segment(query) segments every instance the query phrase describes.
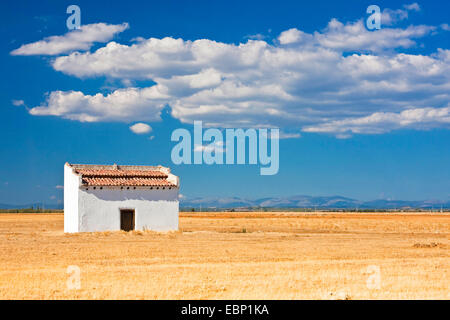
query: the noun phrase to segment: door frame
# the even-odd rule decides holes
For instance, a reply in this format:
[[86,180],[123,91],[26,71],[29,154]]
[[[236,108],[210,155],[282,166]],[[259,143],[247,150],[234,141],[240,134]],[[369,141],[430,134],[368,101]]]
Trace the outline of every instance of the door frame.
[[[135,208],[127,207],[123,207],[119,208],[119,230],[130,231],[136,230],[136,210]],[[122,229],[122,213],[127,211],[132,212],[132,229],[130,230],[126,230]]]

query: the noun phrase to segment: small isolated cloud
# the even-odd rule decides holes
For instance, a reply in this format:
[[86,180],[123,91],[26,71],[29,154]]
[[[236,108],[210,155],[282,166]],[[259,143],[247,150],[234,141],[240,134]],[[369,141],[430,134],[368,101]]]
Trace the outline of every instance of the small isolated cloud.
[[280,132],[279,137],[279,139],[294,139],[301,138],[301,134],[299,133],[290,133]]
[[335,138],[342,139],[348,139],[352,137],[352,135],[350,134],[343,133],[339,133],[335,135],[337,137]]
[[416,12],[420,11],[420,6],[416,3],[411,3],[413,4],[403,5],[403,9],[391,10],[393,9],[386,8],[382,13],[381,17],[381,21],[382,25],[392,25],[399,21],[403,20],[408,19],[409,15],[409,11],[416,11]]
[[121,79],[121,83],[126,87],[130,87],[133,86],[133,81],[129,79]]
[[149,137],[149,140],[152,140],[156,137],[153,135]]
[[218,141],[207,145],[199,145],[195,146],[194,151],[195,152],[207,152],[212,153],[210,152],[220,153],[224,153],[225,151],[225,149],[223,141]]
[[421,9],[418,3],[414,3],[410,4],[407,4],[403,6],[406,9],[412,11],[410,10],[416,11],[420,11]]
[[254,40],[263,40],[268,37],[267,36],[263,34],[257,33],[259,34],[248,35],[243,38]]
[[137,37],[135,37],[130,40],[130,42],[141,42],[147,40],[143,37],[139,36]]
[[12,104],[15,106],[25,106],[25,104],[24,100],[12,100]]
[[96,42],[104,43],[110,40],[118,33],[122,32],[128,28],[128,23],[124,23],[119,25],[114,25],[102,23],[95,24],[82,25],[79,29],[67,32],[64,36],[52,36],[36,42],[25,44],[11,52],[11,55],[56,55],[77,50],[88,50]]
[[58,189],[64,189],[64,186],[60,185],[56,185],[55,188]]
[[274,139],[274,138],[283,139],[296,139],[301,138],[301,134],[296,132],[286,132],[280,131],[278,132],[278,136],[274,136],[272,137],[273,132],[270,131],[274,129],[273,128],[269,128],[266,135],[266,132],[262,131],[259,133],[261,138]]
[[450,25],[446,23],[440,25],[441,29],[445,30],[446,31],[450,31]]
[[52,200],[55,200],[57,198],[55,197],[57,196],[54,195],[50,196],[51,201]]
[[137,123],[131,126],[130,125],[130,130],[136,134],[145,134],[151,132],[152,130],[151,126],[147,124],[143,123]]

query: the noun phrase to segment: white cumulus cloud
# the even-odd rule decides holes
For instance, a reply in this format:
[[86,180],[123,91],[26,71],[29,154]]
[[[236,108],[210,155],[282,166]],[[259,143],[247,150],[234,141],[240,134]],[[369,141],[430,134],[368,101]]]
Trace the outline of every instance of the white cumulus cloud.
[[[201,119],[205,126],[230,127],[252,127],[267,128],[277,126],[289,132],[328,132],[344,137],[354,133],[381,133],[408,127],[418,129],[435,127],[448,128],[447,123],[431,116],[425,121],[414,121],[406,126],[385,121],[374,121],[380,117],[404,117],[412,110],[438,110],[450,102],[450,50],[444,48],[428,55],[412,53],[421,38],[429,36],[437,29],[433,26],[411,25],[405,28],[384,28],[374,31],[366,30],[363,19],[345,23],[332,18],[324,29],[309,33],[293,28],[282,32],[275,43],[258,40],[249,40],[244,43],[232,44],[203,39],[193,41],[170,37],[142,39],[129,45],[112,41],[92,52],[77,52],[55,58],[52,62],[53,69],[78,78],[105,77],[118,80],[129,87],[115,90],[107,94],[88,94],[78,91],[52,91],[42,104],[30,110],[32,115],[51,115],[79,121],[97,121],[146,122],[159,121],[162,108],[167,105],[171,106],[172,116],[186,123]],[[145,88],[132,87],[134,82],[142,79],[155,81],[155,85]],[[358,121],[375,123],[363,128]],[[414,5],[399,10],[416,10]],[[409,48],[408,54],[401,51]]]
[[54,91],[48,97],[44,106],[35,107],[29,111],[33,115],[51,115],[84,122],[111,121],[119,121],[128,122],[140,119],[151,121],[158,121],[160,112],[163,108],[168,97],[166,93],[167,89],[160,85],[142,89],[138,88],[131,88],[119,89],[105,96],[100,93],[93,95],[86,95],[79,91]]
[[291,29],[284,31],[279,35],[278,39],[281,44],[288,44],[298,42],[302,40],[306,35],[305,33],[295,28],[291,28]]
[[104,43],[113,38],[116,34],[121,32],[128,28],[128,24],[124,23],[119,25],[115,25],[102,23],[83,25],[78,29],[67,32],[64,36],[51,36],[39,41],[27,44],[25,44],[11,52],[12,55],[56,55],[77,50],[88,50],[96,42]]
[[130,125],[130,130],[136,134],[143,134],[148,133],[152,131],[152,129],[150,125],[143,123],[137,123],[131,126]]
[[408,109],[398,113],[388,112],[377,112],[365,117],[337,120],[317,125],[304,128],[303,131],[308,132],[330,133],[335,134],[339,137],[348,137],[352,134],[358,133],[371,134],[377,134],[389,132],[393,130],[404,128],[416,128],[427,129],[435,127],[437,122],[450,129],[450,107],[444,107],[442,108],[422,108]]

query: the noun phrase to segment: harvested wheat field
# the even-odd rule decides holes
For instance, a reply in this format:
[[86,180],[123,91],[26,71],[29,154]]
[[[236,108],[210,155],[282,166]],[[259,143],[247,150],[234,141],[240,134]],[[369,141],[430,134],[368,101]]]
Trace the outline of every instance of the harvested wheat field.
[[[143,232],[112,232],[73,234],[63,234],[63,214],[0,214],[0,299],[226,299],[450,299],[450,215],[443,213],[374,213],[254,213],[180,213],[180,232],[165,233]],[[80,268],[80,289],[68,289],[68,281],[73,275],[67,268],[74,265]]]

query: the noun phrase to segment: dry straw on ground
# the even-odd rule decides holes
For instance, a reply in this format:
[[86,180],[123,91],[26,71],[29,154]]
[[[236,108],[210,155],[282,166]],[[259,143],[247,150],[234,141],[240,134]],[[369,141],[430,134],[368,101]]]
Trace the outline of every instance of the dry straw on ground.
[[[449,299],[450,253],[450,214],[401,213],[397,214],[316,213],[181,213],[179,232],[159,233],[147,231],[63,234],[63,214],[0,214],[0,299],[82,299],[292,299]],[[68,278],[67,267],[71,265],[79,266],[81,273],[79,290],[70,290],[67,285]],[[370,265],[379,268],[379,288],[368,286]]]

